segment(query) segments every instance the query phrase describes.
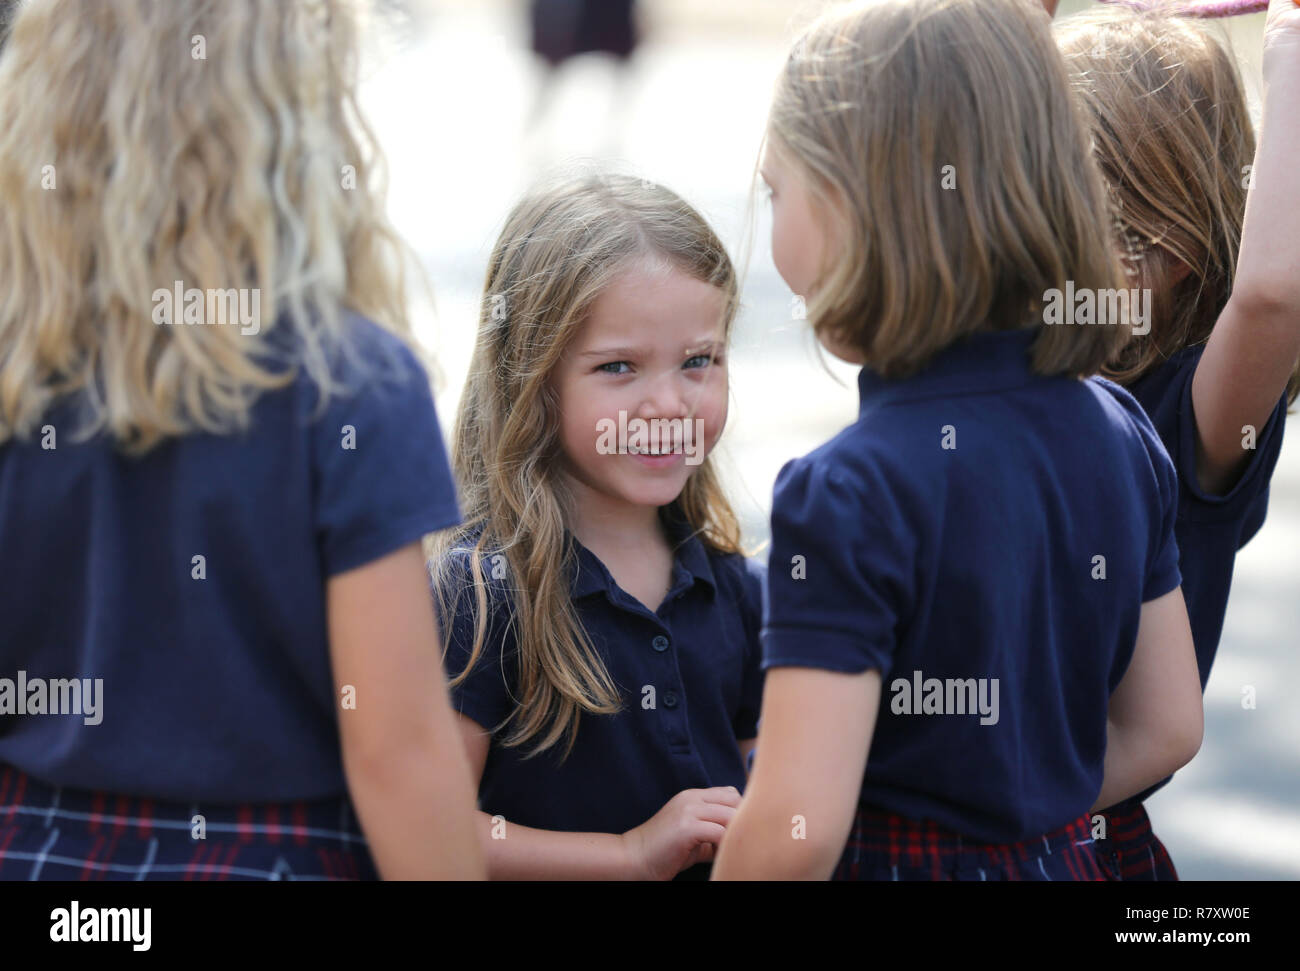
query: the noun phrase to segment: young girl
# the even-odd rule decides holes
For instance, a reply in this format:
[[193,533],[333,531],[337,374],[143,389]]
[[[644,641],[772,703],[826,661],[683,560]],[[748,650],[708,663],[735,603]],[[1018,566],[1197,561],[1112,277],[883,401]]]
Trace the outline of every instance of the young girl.
[[406,326],[394,238],[366,174],[379,161],[355,115],[355,34],[341,2],[48,1],[22,7],[0,65],[0,550],[0,879],[319,879],[482,876],[467,769],[441,680],[420,538],[459,519],[426,375],[400,337]]
[[663,187],[616,175],[587,175],[540,188],[514,207],[490,258],[475,353],[457,421],[453,458],[465,512],[465,526],[440,538],[433,552],[453,693],[480,798],[479,826],[491,878],[667,879],[711,856],[736,808],[756,730],[761,688],[758,652],[762,574],[740,554],[738,525],[708,459],[727,419],[727,341],[738,298],[733,266],[714,232],[687,203]]
[[[1300,349],[1300,235],[1294,215],[1300,203],[1292,164],[1300,147],[1300,9],[1287,0],[1274,4],[1267,19],[1264,52],[1264,123],[1257,154],[1240,78],[1231,56],[1200,22],[1111,7],[1065,23],[1058,38],[1085,106],[1105,179],[1112,186],[1120,246],[1131,274],[1129,286],[1151,289],[1154,297],[1150,329],[1110,362],[1109,374],[1127,386],[1150,416],[1179,473],[1179,498],[1175,534],[1202,686],[1207,683],[1223,625],[1236,552],[1258,531],[1265,517],[1272,473],[1281,447],[1287,406],[1297,393],[1296,364]],[[1161,784],[1107,811],[1106,840],[1098,843],[1109,875],[1124,879],[1178,879],[1168,853],[1153,832],[1141,800]]]
[[835,9],[803,35],[777,86],[762,172],[773,194],[773,261],[793,291],[807,296],[809,318],[824,347],[861,365],[859,420],[834,439],[783,469],[775,488],[763,646],[767,678],[759,742],[747,796],[723,843],[716,876],[888,879],[1101,879],[1089,834],[1088,809],[1137,791],[1188,760],[1200,744],[1200,700],[1173,539],[1175,474],[1140,406],[1116,385],[1084,377],[1116,355],[1128,326],[1044,326],[1048,300],[1113,287],[1120,270],[1095,215],[1105,199],[1044,13],[1032,0],[882,0]]

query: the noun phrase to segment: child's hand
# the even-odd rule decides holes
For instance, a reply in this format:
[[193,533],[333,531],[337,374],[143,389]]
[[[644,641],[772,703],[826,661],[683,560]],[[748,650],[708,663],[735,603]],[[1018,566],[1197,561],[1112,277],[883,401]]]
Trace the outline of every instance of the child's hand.
[[1300,58],[1300,0],[1271,0],[1266,17],[1263,56],[1263,70],[1266,78],[1274,70],[1288,63],[1294,66]]
[[734,816],[741,801],[740,792],[734,787],[682,790],[647,822],[625,833],[623,837],[638,877],[647,880],[669,880],[686,867],[713,859],[726,827]]

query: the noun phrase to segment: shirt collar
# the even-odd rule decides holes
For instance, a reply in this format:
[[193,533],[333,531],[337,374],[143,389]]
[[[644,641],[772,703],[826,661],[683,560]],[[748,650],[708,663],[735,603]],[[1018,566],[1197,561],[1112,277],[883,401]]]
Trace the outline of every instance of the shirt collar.
[[[663,507],[661,517],[673,546],[674,558],[672,578],[668,595],[669,599],[700,582],[714,592],[717,585],[707,549],[675,507]],[[604,592],[613,597],[617,585],[609,571],[597,556],[566,531],[566,535],[574,551],[576,562],[576,571],[571,584],[571,596],[576,599]]]
[[1032,371],[1029,351],[1040,329],[1035,326],[1021,329],[976,333],[961,339],[937,353],[926,367],[917,373],[902,379],[885,379],[867,366],[858,375],[860,415],[887,402],[967,392],[983,392],[1009,389],[1022,386],[1042,377]]

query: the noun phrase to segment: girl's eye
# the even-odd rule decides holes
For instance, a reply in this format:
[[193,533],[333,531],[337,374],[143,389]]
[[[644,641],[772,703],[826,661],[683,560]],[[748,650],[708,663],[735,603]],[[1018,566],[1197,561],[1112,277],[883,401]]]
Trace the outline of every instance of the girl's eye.
[[623,374],[630,372],[630,366],[624,361],[617,361],[600,365],[596,370],[610,374]]
[[712,363],[714,359],[711,354],[701,354],[689,357],[682,367],[689,368],[699,368],[706,367]]

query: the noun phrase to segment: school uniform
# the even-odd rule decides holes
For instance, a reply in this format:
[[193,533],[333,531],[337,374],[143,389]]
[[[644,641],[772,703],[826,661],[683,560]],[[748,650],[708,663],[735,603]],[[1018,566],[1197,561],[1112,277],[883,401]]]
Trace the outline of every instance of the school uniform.
[[836,876],[872,879],[1100,879],[1086,815],[1101,788],[1108,702],[1132,657],[1142,604],[1179,586],[1174,525],[1176,474],[1149,420],[1131,396],[1110,381],[1036,376],[1027,356],[1037,329],[978,334],[950,346],[914,377],[888,381],[863,368],[858,420],[825,445],[782,469],[775,488],[763,646],[763,667],[798,666],[853,673],[874,669],[882,673],[881,701],[853,830]]
[[[1267,513],[1269,485],[1281,449],[1287,409],[1286,395],[1282,395],[1264,428],[1257,429],[1253,453],[1237,482],[1222,496],[1208,495],[1199,485],[1196,470],[1197,432],[1191,397],[1192,380],[1205,346],[1184,348],[1131,386],[1134,397],[1142,404],[1167,449],[1178,474],[1179,494],[1175,532],[1180,552],[1180,569],[1203,690],[1208,680],[1221,635],[1237,552],[1259,531]],[[1167,851],[1153,832],[1142,801],[1169,782],[1167,778],[1143,793],[1107,811],[1106,839],[1098,844],[1110,876],[1126,880],[1174,880],[1178,876]]]
[[[518,640],[510,619],[510,581],[500,569],[494,579],[491,553],[482,561],[490,608],[484,650],[465,682],[451,688],[454,708],[494,735],[479,787],[479,808],[510,823],[546,830],[621,834],[644,823],[683,789],[733,786],[743,791],[747,774],[736,741],[756,737],[761,700],[758,635],[761,618],[762,567],[740,556],[713,553],[672,514],[663,517],[675,547],[670,590],[653,611],[620,588],[600,559],[570,535],[574,570],[566,580],[581,625],[617,688],[623,707],[616,715],[581,714],[573,749],[564,758],[564,742],[529,760],[530,745],[509,748],[499,744],[513,726],[518,702]],[[453,619],[444,618],[448,676],[465,671],[474,639],[474,594],[468,552],[452,551],[449,571],[456,601]],[[704,875],[708,868],[693,868],[687,877]]]
[[[338,735],[340,717],[365,717],[365,686],[358,686],[355,710],[341,710],[331,673],[324,592],[326,581],[459,521],[455,493],[425,372],[401,342],[367,321],[350,317],[351,344],[333,360],[333,376],[343,389],[322,408],[316,386],[300,371],[289,386],[262,394],[246,431],[228,435],[194,434],[168,440],[140,457],[124,456],[103,436],[77,443],[77,402],[63,402],[45,420],[57,430],[56,448],[43,449],[39,438],[0,446],[0,677],[101,679],[102,689],[97,724],[75,714],[0,715],[0,879],[132,878],[332,878],[375,875],[346,792]],[[295,352],[282,334],[267,347],[287,370]],[[194,839],[195,816],[204,816],[205,836]]]

